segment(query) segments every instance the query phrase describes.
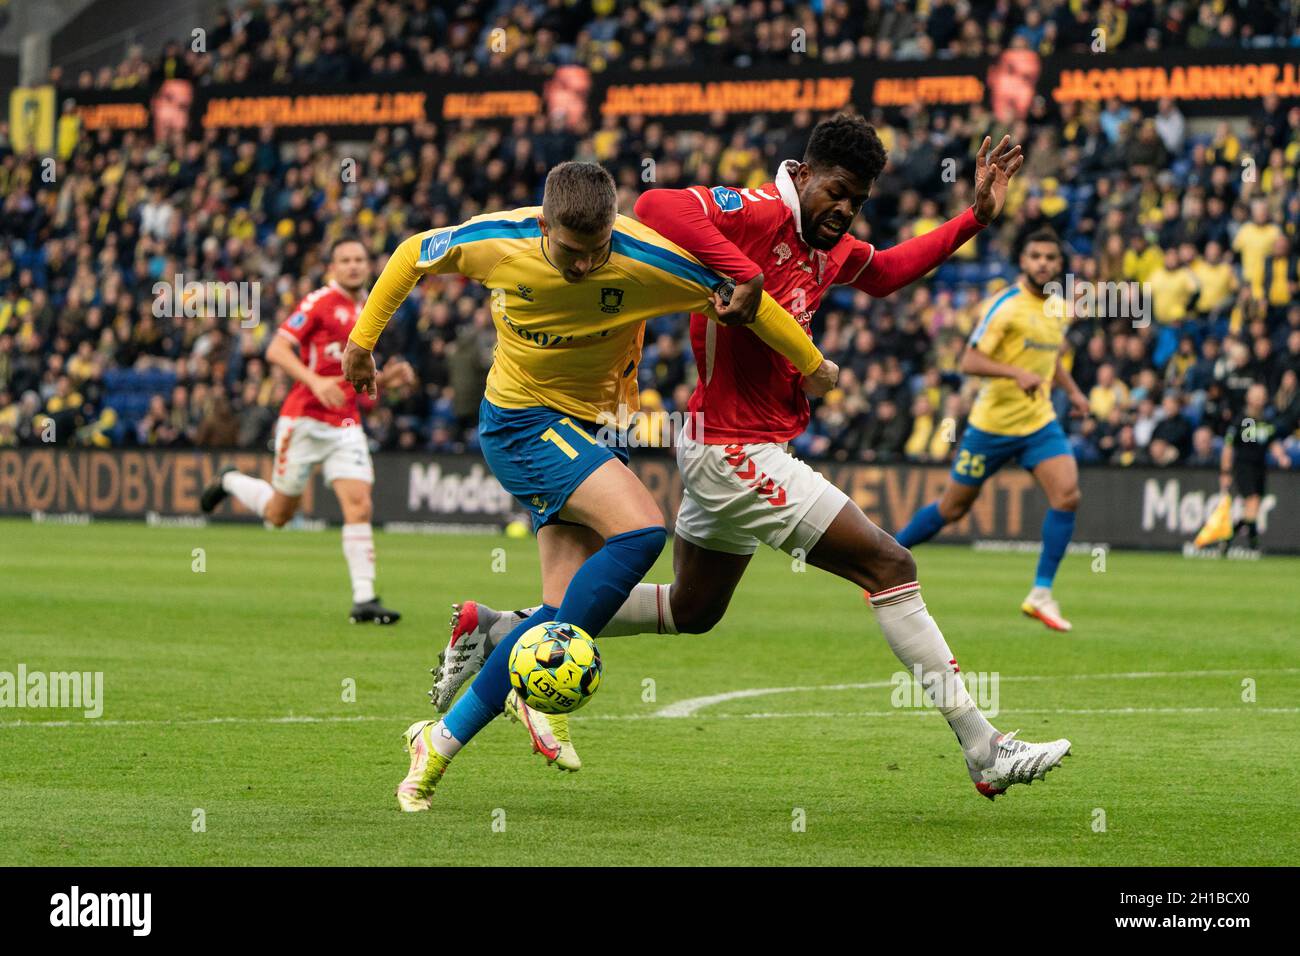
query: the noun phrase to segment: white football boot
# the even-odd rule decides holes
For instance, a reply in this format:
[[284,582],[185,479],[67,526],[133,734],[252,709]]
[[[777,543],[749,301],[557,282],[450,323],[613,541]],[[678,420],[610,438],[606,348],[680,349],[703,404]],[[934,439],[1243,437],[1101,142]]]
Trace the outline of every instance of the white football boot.
[[1029,786],[1035,779],[1043,780],[1048,772],[1058,766],[1071,750],[1071,743],[1067,738],[1045,743],[1029,743],[1016,739],[1017,730],[994,737],[992,761],[982,766],[968,765],[969,772],[977,790],[991,800],[1005,792],[1008,787],[1022,783]]
[[1022,603],[1021,610],[1027,616],[1037,619],[1050,629],[1062,632],[1068,632],[1072,630],[1072,624],[1062,616],[1058,603],[1052,596],[1051,590],[1047,588],[1034,587]]
[[433,705],[440,713],[448,710],[461,687],[480,670],[492,647],[529,614],[520,611],[510,612],[497,611],[473,600],[452,605],[449,641],[445,649],[439,653],[439,664],[429,672],[434,676],[434,685],[429,694]]

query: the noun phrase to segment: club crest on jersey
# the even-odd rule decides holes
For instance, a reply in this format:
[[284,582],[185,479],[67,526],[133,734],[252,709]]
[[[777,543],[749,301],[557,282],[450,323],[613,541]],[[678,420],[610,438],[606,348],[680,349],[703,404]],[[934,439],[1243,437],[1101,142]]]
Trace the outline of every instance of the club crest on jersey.
[[452,231],[449,229],[428,237],[423,241],[420,254],[420,262],[427,264],[443,256],[449,247]]
[[520,282],[517,286],[517,290],[520,297],[524,300],[530,302],[534,301],[532,297],[533,289],[524,285]]
[[335,313],[335,319],[340,322],[347,322],[351,317],[351,313],[348,308],[341,306],[336,308]]
[[776,263],[779,267],[792,256],[792,251],[786,242],[782,242],[773,248],[772,253],[776,258]]
[[719,186],[712,189],[711,194],[721,212],[731,212],[738,211],[742,205],[742,198],[739,192],[731,188]]
[[616,314],[622,309],[623,290],[615,288],[605,287],[600,290],[601,296],[601,311],[608,314]]

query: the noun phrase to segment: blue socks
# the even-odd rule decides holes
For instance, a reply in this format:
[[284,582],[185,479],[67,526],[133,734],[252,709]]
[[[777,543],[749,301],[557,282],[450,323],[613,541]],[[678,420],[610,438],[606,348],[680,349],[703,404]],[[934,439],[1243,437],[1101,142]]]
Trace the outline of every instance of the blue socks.
[[497,644],[468,689],[444,717],[445,728],[461,743],[466,743],[501,711],[510,688],[508,668],[509,655],[520,635],[533,626],[552,620],[573,624],[585,630],[594,637],[602,630],[656,561],[667,539],[664,527],[648,527],[610,537],[602,548],[585,561],[570,582],[560,608],[543,605],[533,615],[521,622]]
[[900,545],[909,549],[928,540],[940,531],[946,523],[940,514],[937,501],[920,509],[906,526],[896,535],[896,539]]
[[1035,587],[1051,588],[1058,568],[1073,534],[1076,518],[1075,512],[1048,508],[1042,527],[1042,547],[1035,577]]
[[603,548],[591,556],[577,571],[567,588],[555,619],[582,628],[594,637],[598,636],[627,598],[634,586],[642,580],[659,556],[667,539],[664,527],[648,527],[607,538]]

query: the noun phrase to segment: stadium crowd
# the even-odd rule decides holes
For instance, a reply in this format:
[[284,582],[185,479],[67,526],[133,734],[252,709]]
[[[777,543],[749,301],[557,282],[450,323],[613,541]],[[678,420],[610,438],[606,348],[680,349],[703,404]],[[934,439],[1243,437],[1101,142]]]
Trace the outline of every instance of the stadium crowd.
[[[572,63],[597,71],[797,64],[810,60],[837,64],[857,59],[912,60],[937,57],[994,55],[1011,46],[1032,49],[1044,55],[1061,52],[1119,53],[1127,50],[1200,49],[1300,45],[1300,14],[1294,3],[1260,0],[818,0],[712,0],[669,4],[656,0],[500,0],[474,3],[427,0],[284,0],[278,3],[251,0],[221,14],[205,34],[202,53],[174,41],[153,61],[138,49],[116,66],[53,79],[68,86],[122,89],[177,76],[202,82],[341,83],[374,77],[466,76],[487,72],[537,72]],[[1099,48],[1095,31],[1101,28],[1106,42]]]
[[[208,132],[198,141],[133,132],[84,136],[50,183],[37,157],[15,155],[0,136],[0,443],[266,448],[289,381],[261,357],[269,337],[304,295],[322,283],[325,244],[343,234],[362,236],[377,265],[408,234],[494,209],[537,203],[546,170],[566,158],[597,159],[615,172],[625,213],[643,188],[769,182],[780,159],[799,157],[816,117],[802,112],[785,121],[716,118],[697,131],[672,131],[638,116],[574,128],[540,115],[501,126],[423,125],[379,131],[364,145]],[[1091,401],[1091,414],[1067,424],[1082,463],[1210,465],[1250,383],[1266,385],[1274,415],[1293,431],[1300,409],[1300,111],[1266,99],[1253,114],[1199,128],[1167,101],[1151,116],[1116,102],[1059,108],[1040,97],[1025,121],[1002,125],[981,107],[960,113],[917,106],[871,115],[891,158],[853,230],[885,247],[931,229],[970,203],[974,152],[983,136],[1009,132],[1028,154],[1001,219],[930,276],[884,300],[839,287],[814,319],[814,337],[843,370],[839,387],[815,406],[813,422],[796,447],[806,456],[865,461],[944,461],[953,453],[977,384],[956,374],[960,353],[985,298],[1013,279],[1017,239],[1047,224],[1066,240],[1072,279],[1137,298],[1081,303],[1070,333],[1072,373]],[[210,58],[169,47],[151,61],[138,55],[82,84],[127,85],[185,73],[214,80],[331,80],[368,72],[515,69],[567,62],[643,67],[690,65],[721,50],[734,62],[768,57],[761,25],[776,13],[817,29],[819,56],[909,56],[1011,43],[1073,45],[1068,20],[1125,18],[1128,43],[1210,46],[1230,19],[1232,44],[1286,42],[1296,29],[1253,1],[1203,3],[827,2],[803,9],[780,1],[681,5],[545,2],[491,5],[296,1],[244,4],[209,30]],[[375,449],[473,449],[475,421],[495,336],[485,300],[472,283],[427,279],[404,305],[380,349],[412,361],[421,385],[384,396],[365,423]],[[645,427],[664,440],[670,412],[684,410],[695,376],[683,315],[650,322],[641,369]],[[499,23],[514,31],[509,60],[485,51],[481,33]],[[247,302],[211,303],[216,282],[253,292]],[[1288,461],[1300,464],[1300,439],[1292,434]],[[872,23],[868,48],[838,38],[865,34]]]

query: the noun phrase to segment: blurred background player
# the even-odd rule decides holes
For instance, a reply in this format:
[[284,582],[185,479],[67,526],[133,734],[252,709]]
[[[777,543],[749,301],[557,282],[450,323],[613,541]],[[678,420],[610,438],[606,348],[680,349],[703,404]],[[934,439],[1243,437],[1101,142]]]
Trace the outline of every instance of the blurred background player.
[[[316,465],[323,464],[323,475],[337,496],[343,518],[342,541],[353,594],[350,621],[390,624],[400,620],[400,613],[383,606],[375,591],[376,564],[371,523],[374,474],[355,389],[343,380],[341,361],[345,342],[357,320],[371,275],[371,259],[360,240],[345,237],[332,244],[329,259],[329,283],[306,296],[273,338],[266,351],[266,360],[283,369],[295,382],[281,408],[275,434],[275,462],[271,483],[227,466],[203,492],[200,506],[209,514],[231,495],[261,519],[279,528],[293,517]],[[408,362],[397,360],[387,363],[379,384],[385,388],[413,385],[416,377]]]
[[[993,799],[1010,785],[1040,779],[1069,752],[1069,740],[1033,745],[999,733],[978,710],[959,677],[955,658],[921,597],[912,555],[869,520],[844,492],[788,451],[788,442],[803,432],[810,417],[798,370],[744,327],[765,289],[794,312],[806,330],[828,287],[843,282],[877,297],[888,295],[933,269],[996,217],[1023,157],[1007,136],[994,147],[986,137],[977,154],[975,205],[924,236],[881,251],[847,233],[887,160],[876,132],[861,116],[843,114],[817,124],[802,161],[785,161],[773,183],[742,191],[728,187],[648,190],[635,207],[641,219],[710,266],[740,282],[719,317],[743,324],[719,327],[699,313],[691,316],[692,344],[702,373],[689,406],[692,413],[676,448],[685,490],[676,525],[673,584],[638,584],[606,628],[605,635],[710,631],[721,619],[759,543],[797,555],[872,592],[871,606],[888,643],[910,672],[919,668],[924,685],[944,688],[937,707],[954,729],[978,792]],[[538,609],[505,614],[471,601],[454,607],[451,640],[441,656],[432,696],[436,708],[446,710],[459,687],[478,669],[489,646],[510,648],[518,619]]]
[[1064,260],[1061,242],[1054,232],[1043,228],[1026,236],[1019,262],[1021,273],[1015,285],[983,303],[981,320],[972,333],[960,363],[960,371],[984,378],[950,475],[951,481],[941,498],[918,511],[896,537],[908,549],[930,539],[946,525],[965,517],[987,479],[1012,459],[1031,472],[1048,497],[1049,506],[1042,528],[1042,548],[1032,589],[1022,604],[1022,612],[1043,622],[1050,630],[1069,631],[1072,625],[1062,615],[1051,590],[1057,571],[1073,533],[1080,495],[1077,464],[1049,397],[1053,383],[1066,390],[1075,412],[1088,414],[1088,400],[1059,361],[1070,319],[1064,300],[1048,294],[1045,287],[1061,275]]
[[1281,432],[1268,413],[1268,390],[1263,384],[1253,384],[1247,390],[1243,412],[1231,424],[1226,434],[1220,462],[1220,487],[1225,496],[1233,492],[1242,499],[1241,517],[1232,527],[1230,536],[1218,545],[1224,554],[1241,531],[1246,531],[1249,548],[1256,551],[1260,548],[1258,524],[1260,505],[1266,490],[1269,446],[1285,468],[1289,466],[1289,460],[1280,442],[1274,441]]
[[[484,663],[473,684],[442,720],[414,722],[404,735],[412,763],[397,793],[400,808],[409,812],[428,810],[437,782],[456,753],[508,705],[522,719],[536,750],[563,769],[579,769],[564,751],[568,720],[531,711],[510,688],[507,657],[517,637],[530,627],[554,619],[598,635],[661,553],[667,535],[657,503],[627,464],[627,450],[602,443],[598,423],[637,406],[637,371],[645,320],[664,313],[722,306],[716,292],[725,282],[644,225],[618,214],[615,185],[609,173],[595,163],[567,162],[553,168],[546,180],[542,206],[485,214],[460,225],[418,234],[401,243],[384,269],[349,340],[344,359],[345,377],[362,391],[374,390],[374,365],[370,352],[391,316],[425,273],[460,274],[488,287],[498,343],[479,415],[479,437],[485,460],[496,478],[533,516],[541,564],[543,605],[516,625]],[[794,363],[819,395],[833,386],[837,372],[788,313],[764,295],[753,329]]]

